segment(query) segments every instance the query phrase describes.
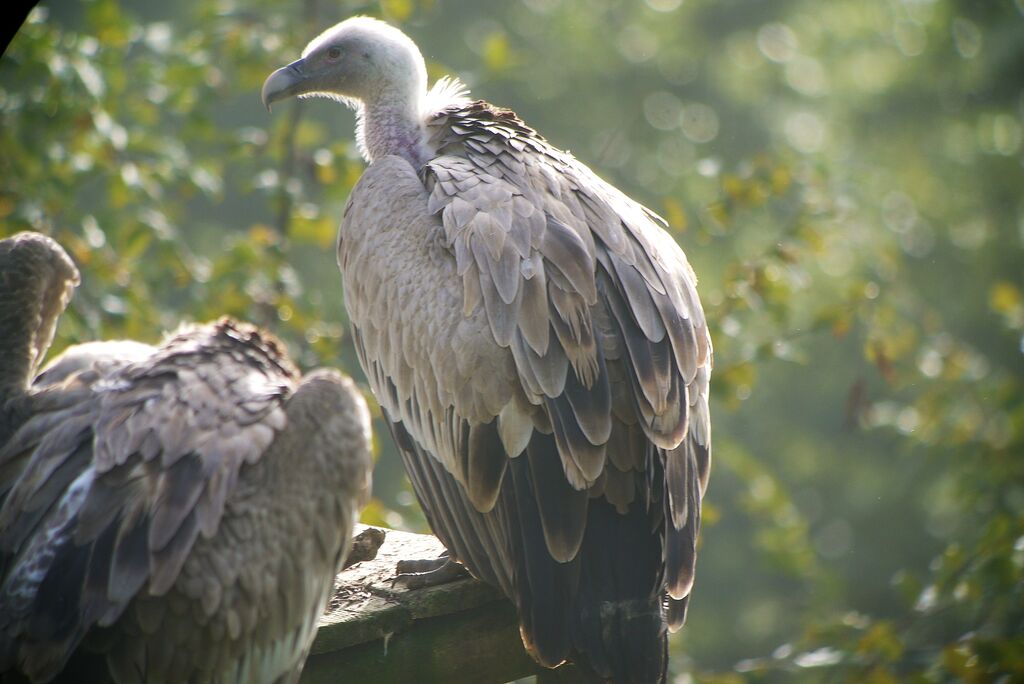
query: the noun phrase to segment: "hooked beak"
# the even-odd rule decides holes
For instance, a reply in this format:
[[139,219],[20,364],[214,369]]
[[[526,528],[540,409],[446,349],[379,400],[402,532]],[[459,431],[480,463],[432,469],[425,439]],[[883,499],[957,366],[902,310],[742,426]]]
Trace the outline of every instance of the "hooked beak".
[[265,81],[262,87],[261,94],[262,101],[269,111],[272,103],[305,92],[305,87],[309,76],[306,72],[304,60],[300,59],[273,72]]

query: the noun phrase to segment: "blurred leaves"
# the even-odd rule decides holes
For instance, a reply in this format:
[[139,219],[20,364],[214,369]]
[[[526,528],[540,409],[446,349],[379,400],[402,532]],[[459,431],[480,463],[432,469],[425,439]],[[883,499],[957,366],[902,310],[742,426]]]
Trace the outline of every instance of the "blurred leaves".
[[[1024,680],[1024,280],[1024,10],[1020,2],[949,0],[726,1],[524,0],[499,4],[452,0],[350,0],[328,7],[314,0],[189,2],[157,7],[134,0],[90,0],[37,6],[0,62],[0,210],[3,233],[39,229],[62,241],[83,270],[83,283],[61,325],[57,346],[107,336],[153,341],[182,322],[232,314],[273,328],[302,365],[335,364],[358,376],[333,255],[335,225],[363,165],[352,141],[352,118],[331,102],[288,103],[269,117],[258,104],[259,84],[272,69],[293,59],[310,38],[345,15],[367,12],[401,24],[423,47],[431,77],[454,71],[482,97],[513,108],[558,147],[570,149],[604,177],[666,216],[696,270],[715,343],[715,455],[690,624],[672,643],[677,681],[978,682]],[[386,432],[378,419],[375,500],[363,515],[367,522],[425,529]]]

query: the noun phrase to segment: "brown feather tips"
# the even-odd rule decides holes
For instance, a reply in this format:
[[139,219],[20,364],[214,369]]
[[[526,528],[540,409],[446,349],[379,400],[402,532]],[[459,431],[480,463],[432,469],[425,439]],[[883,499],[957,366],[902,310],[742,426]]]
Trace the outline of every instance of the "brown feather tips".
[[268,372],[279,373],[293,381],[301,375],[287,355],[284,344],[270,332],[251,324],[238,321],[230,317],[223,317],[214,323],[203,325],[184,325],[164,342],[153,362],[183,355],[200,354],[207,357],[220,353],[228,354],[232,360],[251,364],[257,368],[265,368]]

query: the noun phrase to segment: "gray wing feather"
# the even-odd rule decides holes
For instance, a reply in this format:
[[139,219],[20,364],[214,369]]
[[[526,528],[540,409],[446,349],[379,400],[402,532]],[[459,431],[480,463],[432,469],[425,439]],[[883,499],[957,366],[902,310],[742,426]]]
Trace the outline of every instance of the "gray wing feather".
[[[173,340],[149,361],[130,367],[101,385],[94,441],[94,463],[99,475],[131,461],[133,474],[131,483],[108,494],[129,501],[138,496],[148,522],[146,552],[172,551],[162,560],[164,571],[154,566],[155,557],[137,567],[154,569],[149,591],[158,596],[171,585],[198,531],[208,538],[214,533],[224,510],[226,494],[242,465],[259,459],[285,421],[282,404],[294,387],[294,375],[237,361],[227,348],[197,356],[188,345],[176,345]],[[84,528],[95,528],[87,506],[80,521]],[[196,528],[190,524],[183,538],[177,535],[187,519],[194,516]]]
[[[686,408],[662,357],[654,367],[637,360],[668,335],[674,364],[689,382],[699,366],[710,362],[706,328],[695,293],[693,274],[679,248],[665,236],[654,215],[599,179],[575,160],[540,141],[518,121],[499,117],[481,128],[471,122],[449,123],[442,114],[434,125],[439,154],[423,170],[430,190],[428,211],[440,213],[447,241],[457,258],[466,249],[473,249],[486,311],[498,344],[517,350],[510,334],[519,334],[539,358],[549,353],[545,338],[550,328],[559,334],[559,346],[588,386],[594,379],[595,358],[590,322],[598,296],[595,275],[603,271],[623,302],[621,313],[630,319],[618,324],[638,328],[640,335],[626,335],[626,345],[633,358],[643,406],[638,406],[652,439],[669,448],[680,442]],[[521,352],[516,357],[525,385],[535,390],[539,363]],[[546,280],[530,287],[528,317],[518,294],[541,272]],[[482,182],[465,189],[450,179],[466,177],[471,172]],[[543,391],[544,396],[558,396],[562,388],[559,375]],[[546,286],[551,326],[546,325],[541,296]],[[518,288],[509,279],[514,273],[520,278]],[[457,120],[465,114],[457,112],[449,116]],[[458,134],[457,130],[472,130],[473,134]],[[515,316],[516,331],[508,329]]]
[[[544,402],[562,457],[563,472],[571,486],[600,492],[619,507],[627,506],[633,498],[630,472],[647,469],[643,435],[653,443],[665,470],[664,498],[669,526],[667,537],[668,592],[676,600],[687,595],[691,586],[700,507],[710,461],[710,422],[707,402],[712,348],[697,294],[694,274],[681,251],[662,229],[664,221],[604,182],[569,156],[550,147],[511,115],[483,107],[475,114],[489,123],[481,129],[462,110],[449,115],[472,134],[461,134],[440,115],[435,123],[434,141],[441,153],[424,168],[432,211],[439,213],[450,248],[458,255],[463,243],[485,243],[477,262],[488,318],[501,333],[494,340],[511,351],[521,385],[534,404]],[[431,180],[465,174],[469,166],[482,182],[466,189]],[[487,301],[490,287],[497,289],[502,301]],[[506,280],[513,273],[520,275],[518,289]],[[516,328],[510,339],[508,320],[516,315]],[[499,187],[502,193],[475,190]],[[517,271],[505,264],[518,261]],[[496,220],[482,220],[484,212]]]

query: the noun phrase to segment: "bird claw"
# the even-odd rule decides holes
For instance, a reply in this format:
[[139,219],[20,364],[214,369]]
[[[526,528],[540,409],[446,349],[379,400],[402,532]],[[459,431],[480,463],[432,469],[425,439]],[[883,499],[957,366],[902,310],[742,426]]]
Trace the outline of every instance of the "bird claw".
[[410,589],[416,589],[449,583],[468,576],[466,569],[460,564],[450,558],[447,553],[437,558],[401,560],[396,563],[396,575],[393,581],[400,582]]

